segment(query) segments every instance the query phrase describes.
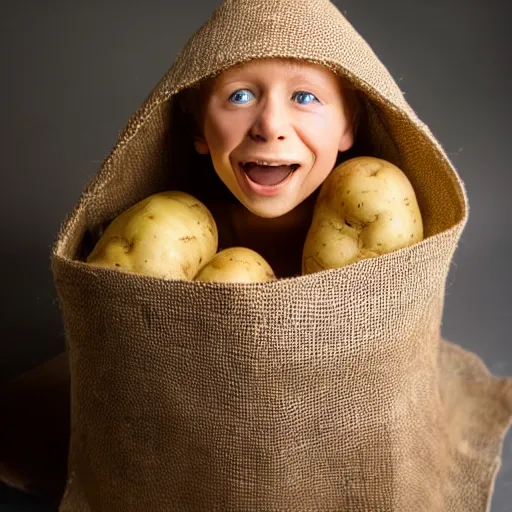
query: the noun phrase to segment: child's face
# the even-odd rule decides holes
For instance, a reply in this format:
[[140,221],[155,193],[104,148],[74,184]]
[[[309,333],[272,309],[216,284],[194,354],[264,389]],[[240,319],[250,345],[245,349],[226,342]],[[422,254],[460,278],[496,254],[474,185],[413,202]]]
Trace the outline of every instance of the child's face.
[[[206,96],[203,111],[203,137],[196,138],[195,145],[198,152],[204,154],[210,153],[213,165],[221,180],[248,210],[261,217],[274,218],[285,214],[297,206],[319,187],[333,168],[339,151],[347,151],[353,143],[353,113],[349,107],[339,78],[324,66],[309,63],[276,59],[264,59],[247,63],[227,70],[214,79]],[[280,164],[279,168],[267,164]]]

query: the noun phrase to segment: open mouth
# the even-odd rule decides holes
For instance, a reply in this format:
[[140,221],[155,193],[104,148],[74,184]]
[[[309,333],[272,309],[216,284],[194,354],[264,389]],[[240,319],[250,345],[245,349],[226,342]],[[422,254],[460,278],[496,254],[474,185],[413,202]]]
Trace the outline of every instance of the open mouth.
[[269,187],[277,185],[286,179],[289,175],[300,167],[300,164],[295,163],[289,164],[266,164],[254,162],[241,162],[240,167],[242,170],[250,180],[259,185]]

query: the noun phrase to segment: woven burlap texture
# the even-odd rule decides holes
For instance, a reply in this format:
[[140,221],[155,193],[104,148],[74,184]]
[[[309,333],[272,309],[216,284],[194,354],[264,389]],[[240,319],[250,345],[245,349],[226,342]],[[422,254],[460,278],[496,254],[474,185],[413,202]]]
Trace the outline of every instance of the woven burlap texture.
[[[440,338],[446,278],[469,211],[464,186],[439,143],[411,109],[389,72],[336,7],[327,0],[228,0],[221,4],[181,51],[171,68],[127,124],[114,147],[64,223],[53,251],[53,269],[65,326],[71,378],[71,433],[68,480],[60,512],[205,510],[210,511],[426,511],[477,512],[488,510],[505,435],[512,414],[511,380],[492,376],[477,357]],[[181,183],[202,181],[189,145],[176,143],[183,131],[175,104],[176,93],[236,63],[267,57],[294,58],[324,64],[357,87],[366,117],[360,136],[372,141],[375,156],[389,159],[404,169],[416,190],[425,223],[426,239],[412,247],[338,269],[258,284],[228,284],[169,281],[88,266],[82,261],[84,240],[120,212],[153,192],[176,187]]]

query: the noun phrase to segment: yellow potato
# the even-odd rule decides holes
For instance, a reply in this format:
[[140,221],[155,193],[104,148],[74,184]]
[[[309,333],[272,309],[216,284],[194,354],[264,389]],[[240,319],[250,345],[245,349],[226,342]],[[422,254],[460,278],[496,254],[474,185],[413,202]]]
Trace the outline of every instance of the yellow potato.
[[195,278],[196,281],[237,282],[249,283],[254,282],[266,282],[275,280],[276,277],[272,269],[265,259],[256,252],[248,248],[242,247],[231,247],[218,252],[200,271]]
[[167,191],[149,196],[133,206],[114,219],[102,236],[87,259],[88,263],[95,266],[117,268],[136,273],[167,279],[180,279],[191,280],[197,273],[217,252],[218,242],[218,233],[215,221],[207,207],[191,195],[178,191]]
[[341,164],[333,170],[323,184],[316,202],[311,225],[304,244],[302,260],[302,273],[307,274],[327,269],[341,267],[363,259],[374,257],[397,250],[421,241],[424,235],[422,218],[413,187],[406,175],[396,166],[387,161],[371,157],[356,157]]

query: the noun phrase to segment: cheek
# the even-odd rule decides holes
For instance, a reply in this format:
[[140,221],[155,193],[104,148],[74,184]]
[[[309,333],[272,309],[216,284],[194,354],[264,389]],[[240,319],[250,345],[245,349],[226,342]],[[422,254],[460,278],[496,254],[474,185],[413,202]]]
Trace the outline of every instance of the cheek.
[[244,128],[245,123],[244,116],[222,113],[214,113],[208,117],[205,124],[205,136],[212,150],[225,150],[234,149],[243,138]]
[[215,119],[207,118],[205,124],[205,137],[208,144],[212,152],[219,148],[219,144],[224,138],[222,127]]
[[304,137],[307,143],[316,155],[317,160],[331,160],[332,157],[337,155],[339,140],[341,136],[341,122],[334,116],[314,116],[305,124]]

